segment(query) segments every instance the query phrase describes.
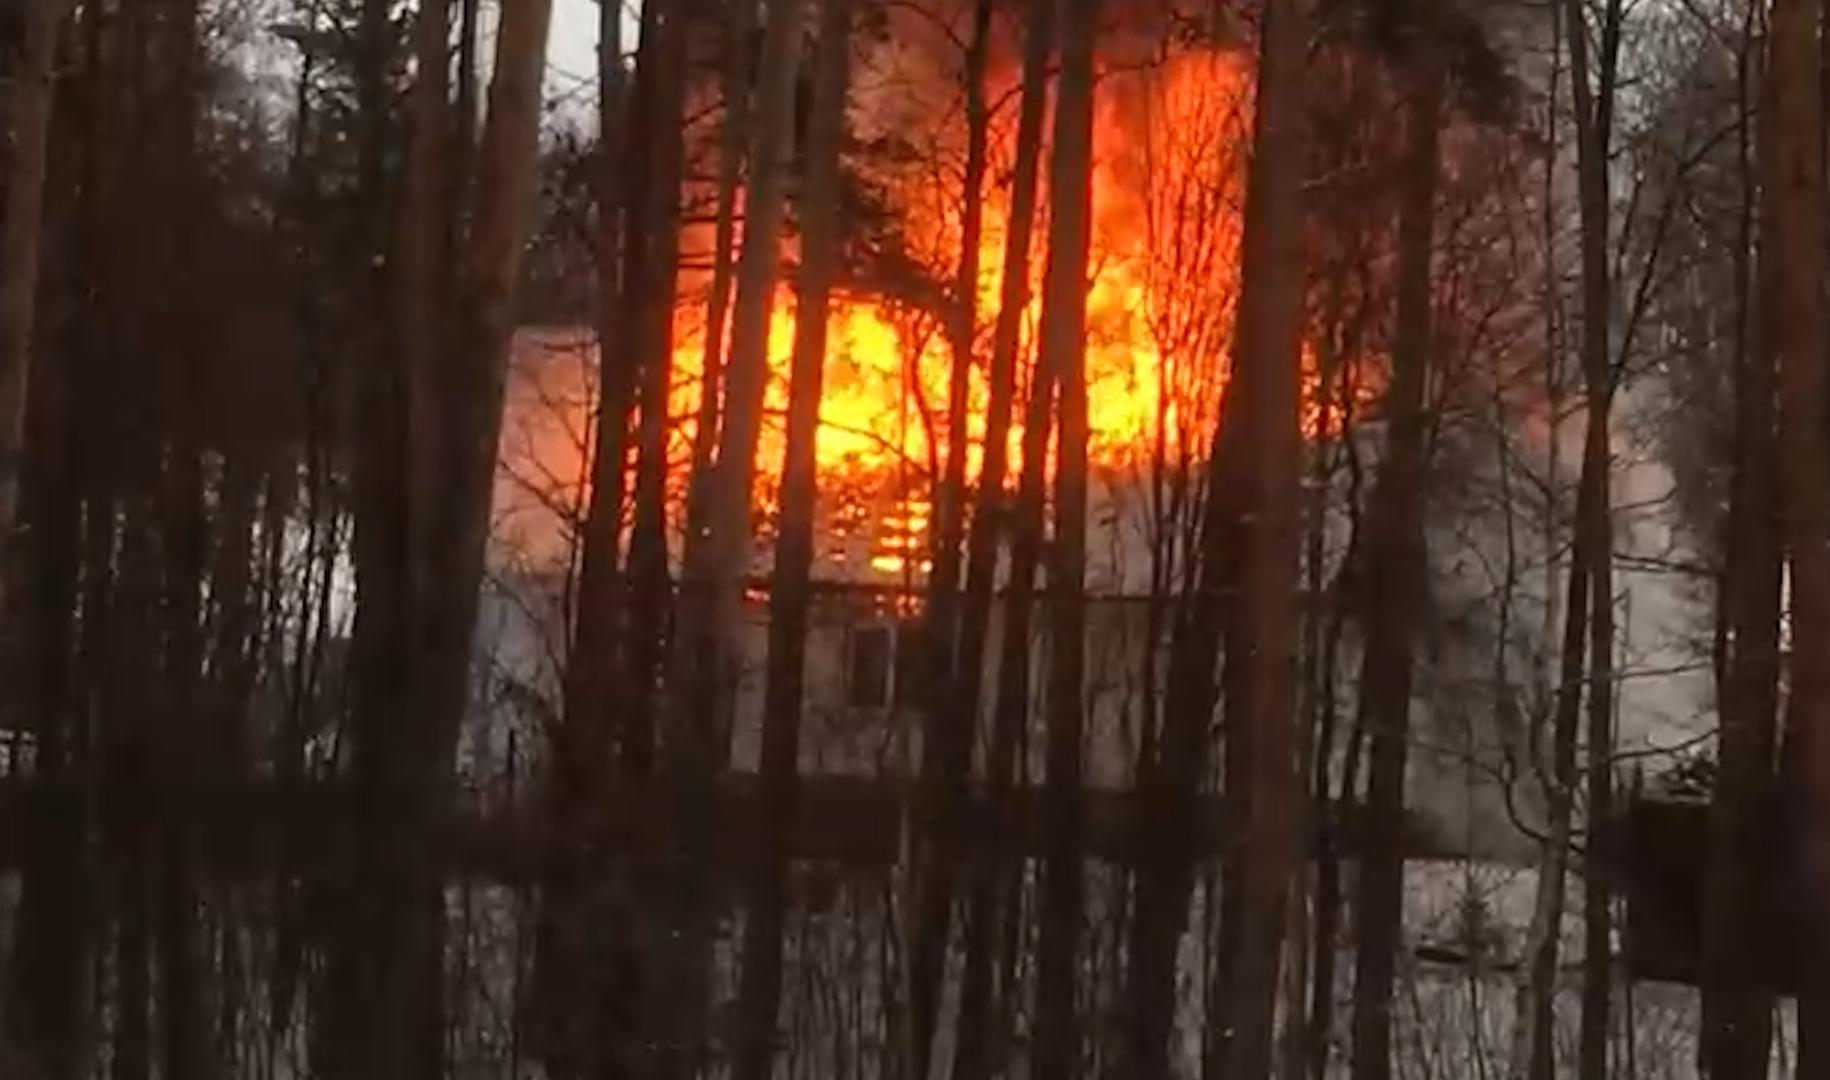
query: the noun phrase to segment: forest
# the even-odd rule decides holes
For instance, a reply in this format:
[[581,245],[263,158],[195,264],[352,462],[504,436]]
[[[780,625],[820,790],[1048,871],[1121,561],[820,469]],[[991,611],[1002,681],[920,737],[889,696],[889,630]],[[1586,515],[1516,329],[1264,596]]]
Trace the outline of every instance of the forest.
[[1830,6],[1801,0],[0,0],[0,1078],[663,1080],[1456,1080],[1830,1078]]

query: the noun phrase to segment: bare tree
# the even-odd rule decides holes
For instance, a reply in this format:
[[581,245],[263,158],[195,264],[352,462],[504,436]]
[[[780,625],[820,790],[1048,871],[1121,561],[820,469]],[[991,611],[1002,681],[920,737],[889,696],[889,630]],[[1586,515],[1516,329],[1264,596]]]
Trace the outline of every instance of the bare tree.
[[1242,275],[1232,388],[1237,403],[1222,423],[1237,423],[1250,457],[1241,484],[1239,597],[1228,613],[1224,685],[1229,785],[1240,809],[1238,855],[1227,889],[1237,894],[1237,921],[1222,930],[1235,944],[1227,947],[1226,1026],[1219,1041],[1228,1076],[1259,1080],[1271,1074],[1275,1010],[1288,884],[1301,849],[1296,812],[1302,789],[1296,770],[1294,705],[1299,484],[1302,450],[1300,428],[1300,358],[1304,318],[1305,266],[1302,186],[1288,181],[1300,173],[1305,159],[1304,60],[1309,22],[1302,0],[1267,0],[1260,49],[1260,66],[1242,234]]
[[[416,412],[426,423],[398,444],[405,461],[391,462],[367,510],[386,514],[440,491],[440,501],[384,538],[362,571],[358,619],[369,635],[388,634],[399,653],[370,657],[368,674],[377,684],[363,704],[368,725],[357,747],[357,785],[373,803],[375,818],[357,839],[358,902],[350,914],[342,985],[348,994],[339,1068],[350,1075],[397,1076],[436,1063],[442,1040],[434,999],[441,954],[442,903],[429,847],[449,794],[458,728],[469,699],[469,674],[515,296],[531,204],[550,0],[524,0],[506,7],[499,27],[468,249],[459,256],[452,347],[445,364],[425,374],[423,399],[416,396],[411,372],[376,402],[391,430],[412,433]],[[446,92],[447,68],[442,60],[436,70],[420,72]],[[422,477],[429,490],[396,487]]]
[[[947,392],[947,454],[945,471],[935,486],[933,561],[928,583],[925,640],[932,683],[936,688],[957,686],[955,645],[958,625],[970,401],[968,393],[976,340],[978,287],[989,120],[984,84],[991,45],[992,7],[990,0],[976,0],[962,76],[966,101],[967,146],[958,259],[946,333],[953,354]],[[950,932],[960,828],[970,775],[972,739],[977,719],[976,704],[966,709],[950,690],[929,693],[923,744],[922,777],[925,837],[918,857],[917,912],[912,944],[911,1007],[917,1074],[925,1074],[931,1051],[942,966]]]
[[761,771],[763,844],[753,857],[751,900],[744,931],[735,1076],[740,1080],[767,1080],[773,1073],[781,992],[790,832],[798,802],[800,742],[817,488],[816,450],[830,296],[839,258],[839,210],[840,154],[851,40],[852,0],[823,0],[818,50],[815,59],[815,102],[806,140],[806,173],[801,194],[802,254],[783,466],[782,512],[770,598],[769,649],[765,691]]
[[[978,717],[999,549],[999,522],[1008,468],[1007,447],[1015,390],[1022,314],[1028,302],[1030,247],[1036,205],[1042,129],[1048,94],[1046,67],[1053,34],[1054,0],[1032,0],[1028,12],[1022,66],[1021,98],[1012,181],[1011,206],[1003,255],[999,310],[994,324],[984,454],[968,536],[967,580],[957,653],[952,662],[957,679],[956,702]],[[974,1080],[986,1074],[993,1023],[991,980],[1003,871],[998,865],[1003,836],[994,835],[987,846],[994,856],[974,866],[966,925],[965,961],[961,993],[961,1028],[955,1068],[963,1080]],[[1012,778],[1020,718],[998,709],[986,767],[995,830],[1000,830]],[[1012,605],[1024,581],[1013,569]]]
[[[1763,884],[1762,833],[1772,823],[1759,811],[1772,804],[1779,672],[1779,624],[1783,554],[1780,517],[1774,358],[1755,310],[1751,253],[1756,192],[1752,155],[1753,28],[1759,5],[1747,4],[1736,52],[1736,175],[1738,191],[1734,255],[1733,381],[1735,409],[1733,478],[1726,518],[1723,584],[1717,598],[1718,616],[1727,631],[1719,687],[1722,722],[1718,779],[1711,806],[1708,876],[1705,882],[1702,951],[1701,1055],[1707,1074],[1726,1080],[1752,1080],[1768,1072],[1772,1040],[1772,999],[1762,991],[1757,957],[1745,945],[1741,930],[1763,916],[1756,899]],[[1761,138],[1759,153],[1772,153],[1771,141]]]
[[1059,394],[1053,541],[1048,575],[1049,715],[1046,754],[1046,844],[1037,978],[1037,1076],[1067,1079],[1080,1074],[1081,1042],[1076,1006],[1085,885],[1082,849],[1085,708],[1087,468],[1086,271],[1091,232],[1094,63],[1100,4],[1097,0],[1067,0],[1061,24],[1061,66],[1049,177],[1050,231],[1044,279],[1038,365],[1051,372]]
[[[1563,910],[1576,794],[1576,751],[1584,685],[1584,664],[1588,664],[1591,822],[1606,814],[1611,765],[1612,623],[1609,426],[1615,377],[1610,329],[1608,144],[1612,126],[1622,7],[1611,1],[1604,9],[1600,31],[1601,54],[1590,70],[1588,14],[1578,5],[1567,5],[1561,14],[1567,36],[1577,144],[1583,321],[1581,356],[1587,399],[1584,446],[1578,488],[1553,723],[1549,826],[1542,846],[1538,894],[1527,946],[1529,962],[1521,988],[1511,1067],[1515,1076],[1550,1077],[1554,1070],[1553,1019]],[[1589,938],[1592,968],[1585,980],[1585,1069],[1597,1069],[1596,1054],[1605,1057],[1609,982],[1605,887],[1591,874]]]
[[1366,640],[1360,676],[1360,727],[1370,740],[1368,827],[1359,880],[1353,1073],[1360,1080],[1388,1080],[1391,1074],[1391,1009],[1396,953],[1402,936],[1403,830],[1416,624],[1427,605],[1427,555],[1422,528],[1426,425],[1424,387],[1432,344],[1432,256],[1444,75],[1444,66],[1428,6],[1416,12],[1405,70],[1406,133],[1399,215],[1397,308],[1391,381],[1385,395],[1389,437],[1368,513]]

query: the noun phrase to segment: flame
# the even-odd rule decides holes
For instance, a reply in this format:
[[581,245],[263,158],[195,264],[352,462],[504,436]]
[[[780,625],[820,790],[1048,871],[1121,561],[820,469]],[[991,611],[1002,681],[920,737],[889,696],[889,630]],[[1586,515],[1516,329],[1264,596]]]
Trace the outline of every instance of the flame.
[[[1252,79],[1248,60],[1227,51],[1194,51],[1135,65],[1111,64],[1101,76],[1095,101],[1092,241],[1088,269],[1086,348],[1091,467],[1115,482],[1158,463],[1197,463],[1207,454],[1224,387],[1233,318]],[[816,453],[821,497],[821,555],[827,562],[909,579],[927,570],[932,483],[947,459],[946,392],[954,360],[936,309],[854,288],[833,296]],[[939,125],[921,161],[875,165],[868,179],[887,193],[906,257],[936,280],[951,282],[962,235],[958,172],[932,163],[964,160],[964,124],[954,115]],[[989,392],[986,368],[1002,282],[1014,148],[1016,72],[1007,70],[992,79],[986,100],[1010,102],[994,120],[983,204],[967,429],[967,478],[975,484],[981,467]],[[511,402],[503,458],[521,461],[516,478],[498,483],[498,507],[546,512],[547,494],[528,494],[526,476],[582,479],[592,371],[584,348],[575,348],[557,381],[582,388],[560,419],[531,424],[515,416],[556,400],[548,388]],[[758,463],[759,534],[770,532],[777,505],[795,311],[793,288],[784,281],[776,287],[771,315],[764,419]],[[673,462],[690,459],[702,386],[705,271],[682,274],[671,401]],[[1007,485],[1014,487],[1020,463],[1024,393],[1041,306],[1040,281],[1046,258],[1048,149],[1045,140],[1029,270],[1031,298],[1023,313],[1023,354],[1009,440]],[[1315,436],[1340,428],[1340,408],[1319,402],[1314,363],[1305,355],[1306,427]],[[870,87],[854,87],[853,126],[871,121]],[[709,251],[709,226],[694,226],[684,246]],[[879,127],[893,128],[909,119],[880,106]],[[676,506],[684,501],[685,474],[680,468],[670,482]],[[563,500],[583,504],[582,482]],[[795,240],[787,237],[782,254],[792,260]]]
[[[1236,274],[1244,138],[1249,122],[1250,69],[1238,56],[1217,51],[1182,54],[1148,68],[1105,74],[1095,103],[1093,225],[1087,304],[1086,364],[1093,467],[1113,473],[1141,465],[1157,450],[1173,458],[1205,449],[1221,393]],[[929,511],[924,495],[947,458],[945,405],[953,355],[936,311],[923,311],[904,301],[848,292],[833,297],[816,454],[823,493],[870,503],[877,532],[868,565],[885,574],[923,569]],[[986,364],[999,300],[1010,208],[1008,181],[985,186],[975,307],[976,334],[969,392],[967,475],[972,484],[980,471],[989,392]],[[941,280],[951,280],[963,229],[954,175],[943,179],[888,176],[911,255]],[[782,282],[773,301],[759,481],[761,503],[772,509],[779,474],[795,311],[792,287]],[[694,312],[682,312],[672,415],[695,418],[701,393],[703,343]],[[1040,276],[1047,255],[1046,189],[1032,235],[1031,298],[1023,314],[1026,358],[1040,314]],[[1014,92],[1004,126],[993,130],[990,176],[1007,176],[1014,153]],[[1009,443],[1012,480],[1020,458],[1022,401],[1016,403]],[[695,435],[690,418],[676,432],[683,452]],[[988,98],[1015,89],[1012,71]],[[855,515],[835,525],[842,531],[863,525]]]

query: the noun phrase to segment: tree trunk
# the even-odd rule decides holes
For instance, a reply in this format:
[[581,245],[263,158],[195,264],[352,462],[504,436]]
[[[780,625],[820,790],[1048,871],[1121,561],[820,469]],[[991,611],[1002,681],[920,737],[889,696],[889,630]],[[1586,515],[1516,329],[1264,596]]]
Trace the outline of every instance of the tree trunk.
[[[113,502],[103,492],[111,451],[84,437],[81,418],[113,383],[105,376],[109,311],[103,266],[110,248],[101,218],[99,178],[110,142],[111,119],[92,93],[80,114],[66,121],[82,148],[76,158],[80,186],[77,281],[98,302],[96,317],[83,320],[73,339],[75,362],[58,362],[49,349],[26,349],[0,356],[0,456],[18,449],[18,517],[0,520],[0,618],[23,629],[21,645],[4,658],[10,672],[17,663],[24,728],[34,740],[33,777],[57,793],[40,823],[24,831],[5,1020],[8,1034],[24,1062],[47,1080],[72,1080],[90,1073],[89,969],[98,908],[87,857],[94,813],[84,792],[94,777],[88,719],[104,679],[101,666],[115,564]],[[83,71],[93,88],[104,85],[100,62],[106,17],[93,6],[82,13]],[[26,216],[17,203],[31,178],[14,173],[0,257],[9,257]],[[48,26],[29,28],[24,71],[42,62],[48,79],[54,36]],[[0,306],[0,349],[19,339],[21,327]],[[24,285],[9,263],[0,304],[32,304],[10,295]],[[12,100],[23,110],[38,87],[24,80]],[[26,525],[16,546],[6,533],[15,521]],[[49,6],[32,4],[33,20],[46,17]],[[52,88],[41,85],[48,117]],[[0,489],[11,482],[0,459]],[[15,142],[15,154],[30,153],[29,143]],[[24,274],[36,273],[36,253]]]
[[737,1042],[733,1072],[736,1080],[769,1080],[773,1070],[781,992],[790,832],[798,800],[800,735],[818,478],[815,452],[827,340],[828,305],[839,257],[839,168],[850,46],[851,0],[824,0],[815,66],[814,103],[806,143],[801,219],[803,234],[785,448],[782,466],[782,510],[770,604],[761,761],[763,846],[755,855],[751,900],[744,930]]
[[[1203,1068],[1206,1075],[1268,1076],[1279,951],[1295,789],[1292,722],[1298,435],[1296,386],[1305,262],[1301,246],[1302,206],[1297,185],[1277,181],[1302,172],[1303,149],[1301,68],[1308,19],[1300,0],[1268,0],[1260,45],[1259,83],[1244,219],[1241,293],[1234,339],[1234,362],[1210,452],[1193,593],[1178,610],[1169,663],[1163,737],[1154,767],[1145,770],[1142,809],[1145,820],[1130,937],[1130,971],[1124,1052],[1130,1074],[1150,1080],[1171,1076],[1168,1051],[1174,1012],[1178,943],[1187,923],[1195,856],[1179,823],[1191,817],[1206,764],[1223,627],[1230,644],[1227,671],[1228,830],[1241,840],[1227,854],[1230,911],[1223,912],[1222,953],[1208,1011],[1215,1036]],[[1226,943],[1246,940],[1235,915],[1251,917],[1250,956]],[[1231,779],[1254,776],[1255,793]],[[1255,570],[1262,576],[1237,596]]]
[[1083,824],[1081,805],[1083,767],[1086,609],[1083,580],[1086,556],[1088,415],[1085,359],[1087,266],[1092,210],[1092,130],[1095,52],[1100,0],[1067,0],[1063,9],[1060,76],[1049,178],[1050,229],[1040,322],[1040,363],[1053,372],[1059,392],[1054,534],[1048,578],[1049,644],[1048,726],[1044,810],[1045,859],[1037,977],[1035,1076],[1049,1080],[1067,1080],[1079,1074],[1082,1039],[1076,1008],[1080,924],[1084,909]]
[[[1589,30],[1585,13],[1577,3],[1566,4],[1562,14],[1571,57],[1571,84],[1577,132],[1583,304],[1582,363],[1588,402],[1554,720],[1550,813],[1515,1031],[1511,1075],[1548,1080],[1555,1072],[1554,1021],[1562,920],[1575,798],[1577,730],[1581,713],[1585,643],[1589,649],[1590,792],[1602,789],[1599,810],[1605,813],[1611,702],[1610,663],[1612,646],[1609,499],[1609,426],[1613,380],[1611,357],[1607,163],[1621,8],[1611,0],[1604,12],[1600,58],[1592,76],[1588,56]],[[1585,1071],[1605,1068],[1608,983],[1605,885],[1591,877],[1593,922],[1585,923],[1591,955],[1584,977],[1582,1060]],[[1606,641],[1590,641],[1592,629],[1607,633]]]
[[623,688],[617,685],[624,578],[619,553],[626,497],[628,430],[639,356],[631,325],[645,280],[650,218],[644,212],[628,213],[628,207],[648,208],[653,169],[651,156],[646,152],[671,124],[656,113],[658,38],[678,33],[673,5],[658,3],[644,6],[633,97],[625,114],[620,38],[621,14],[614,3],[600,6],[599,83],[599,142],[595,172],[597,295],[598,393],[588,500],[581,545],[576,613],[565,673],[563,740],[554,758],[562,771],[580,770],[578,781],[586,788],[603,779],[614,754],[613,735]]
[[[1028,12],[1010,213],[1003,260],[999,311],[994,328],[983,458],[969,532],[967,582],[960,629],[960,643],[952,664],[957,690],[953,707],[967,710],[974,722],[981,715],[980,700],[998,555],[998,535],[1008,464],[1008,444],[1022,315],[1028,302],[1029,254],[1037,196],[1041,135],[1048,94],[1046,68],[1051,46],[1054,0],[1032,0]],[[989,1045],[993,1020],[991,981],[1006,837],[991,836],[986,853],[974,867],[967,919],[956,1071],[961,1080],[979,1080],[990,1072]],[[1017,730],[999,709],[986,768],[994,822],[1001,822],[1014,764]]]
[[[761,67],[752,165],[745,201],[745,232],[732,317],[730,359],[724,382],[724,412],[714,476],[707,498],[706,535],[689,555],[688,573],[713,581],[710,616],[716,635],[723,640],[713,684],[720,698],[728,696],[729,660],[743,577],[750,561],[751,515],[763,400],[768,371],[768,334],[774,304],[783,204],[783,175],[792,140],[793,94],[802,36],[801,0],[787,0],[770,8]],[[694,567],[691,554],[701,557]]]
[[1544,841],[1540,846],[1539,876],[1533,912],[1524,950],[1509,1075],[1517,1079],[1548,1080],[1554,1070],[1553,1024],[1576,774],[1576,749],[1583,680],[1583,661],[1589,623],[1589,589],[1593,582],[1594,544],[1587,526],[1604,477],[1601,457],[1591,452],[1596,436],[1585,437],[1584,458],[1578,486],[1577,534],[1573,544],[1566,592],[1565,621],[1553,719],[1551,771],[1546,792],[1549,815]]
[[946,470],[934,490],[935,526],[932,569],[928,581],[925,636],[930,690],[926,696],[921,771],[922,838],[916,861],[916,913],[911,945],[910,1004],[916,1075],[927,1076],[935,1030],[937,1005],[950,933],[961,816],[966,800],[978,710],[952,689],[958,685],[956,642],[968,433],[968,391],[975,339],[983,186],[987,160],[988,119],[984,81],[990,46],[992,0],[976,0],[963,77],[966,102],[967,145],[959,258],[947,330],[953,355],[948,390]]
[[[679,105],[687,34],[679,4],[657,2],[645,6],[633,94],[624,101],[620,10],[612,3],[600,8],[598,218],[600,396],[576,620],[568,657],[561,729],[556,734],[549,791],[552,843],[536,956],[543,1057],[554,1075],[597,1076],[613,1070],[639,1040],[639,967],[626,910],[625,867],[615,854],[625,840],[607,830],[603,808],[620,783],[645,779],[653,752],[645,683],[637,681],[637,665],[659,645],[656,616],[623,618],[626,584],[617,559],[627,484],[627,432],[639,374],[642,388],[642,460],[638,490],[642,521],[631,537],[630,570],[641,558],[645,585],[629,602],[653,612],[649,534],[664,523],[652,517],[652,383],[665,395],[671,364],[671,331],[678,242]],[[649,153],[626,152],[639,144]]]
[[[1129,1072],[1145,1080],[1163,1080],[1172,1074],[1168,1056],[1175,1009],[1179,943],[1186,927],[1195,880],[1196,853],[1182,824],[1198,813],[1198,795],[1209,770],[1216,696],[1215,682],[1225,622],[1236,603],[1247,447],[1240,412],[1246,383],[1258,375],[1257,369],[1236,363],[1226,384],[1208,456],[1192,590],[1175,608],[1164,702],[1163,730],[1154,761],[1141,767],[1139,859],[1128,945],[1130,961],[1123,1051]],[[1217,1041],[1222,1011],[1216,989],[1209,989],[1209,1031]],[[1203,1062],[1203,1074],[1212,1074],[1218,1063]],[[1238,827],[1229,807],[1226,827]]]
[[[640,287],[624,299],[640,381],[635,488],[628,566],[631,587],[629,623],[623,635],[626,658],[626,694],[618,750],[622,774],[629,780],[644,780],[651,774],[655,752],[654,696],[666,645],[667,610],[672,600],[666,529],[668,407],[673,378],[674,322],[679,258],[680,184],[685,146],[679,123],[670,120],[654,143],[655,173],[649,193]],[[668,42],[664,70],[654,108],[661,117],[680,118],[688,73],[684,14],[676,11],[673,22],[681,24]]]
[[[1772,0],[1760,132],[1771,153],[1762,155],[1762,239],[1765,337],[1778,367],[1778,420],[1783,522],[1790,561],[1792,657],[1785,750],[1801,782],[1802,822],[1795,895],[1822,896],[1830,885],[1830,836],[1821,825],[1830,819],[1830,472],[1825,432],[1827,379],[1825,370],[1822,230],[1825,224],[1823,149],[1822,48],[1818,30],[1819,5],[1802,0]],[[1799,1077],[1830,1075],[1830,1031],[1823,1026],[1830,1011],[1830,932],[1817,905],[1806,904],[1802,946],[1806,951],[1799,1001]]]
[[1358,882],[1358,931],[1353,1018],[1353,1075],[1356,1080],[1389,1080],[1392,1074],[1391,1013],[1396,954],[1403,940],[1403,840],[1413,656],[1418,620],[1428,603],[1427,558],[1423,528],[1426,421],[1424,391],[1432,342],[1432,245],[1444,76],[1432,28],[1419,26],[1407,80],[1407,148],[1400,207],[1398,289],[1391,381],[1386,394],[1389,439],[1370,508],[1365,641],[1360,683],[1360,727],[1370,739],[1368,822]]
[[[1735,463],[1725,533],[1722,592],[1717,605],[1727,623],[1726,652],[1718,677],[1722,705],[1718,778],[1711,804],[1707,873],[1703,897],[1701,1055],[1704,1074],[1719,1080],[1761,1080],[1768,1074],[1772,1037],[1772,996],[1761,988],[1762,974],[1756,952],[1745,947],[1744,929],[1767,917],[1756,900],[1770,870],[1758,858],[1767,825],[1759,811],[1774,785],[1782,562],[1779,508],[1774,359],[1763,326],[1757,328],[1750,270],[1755,182],[1749,151],[1751,22],[1756,6],[1749,4],[1739,60],[1741,202],[1736,250]],[[1763,137],[1759,153],[1770,154],[1773,147]]]
[[[426,679],[417,623],[428,583],[426,500],[433,458],[430,363],[441,352],[428,341],[439,315],[438,272],[443,265],[432,245],[441,232],[437,144],[447,134],[432,123],[444,110],[445,3],[438,0],[417,14],[414,38],[417,77],[409,93],[412,122],[404,190],[413,199],[394,236],[389,236],[385,64],[389,33],[387,5],[364,0],[357,33],[364,52],[356,76],[361,181],[372,253],[370,310],[365,312],[365,360],[357,413],[367,435],[353,469],[357,604],[352,647],[352,772],[364,820],[353,837],[343,926],[328,963],[320,1069],[350,1076],[422,1075],[432,1015],[418,975],[433,962],[429,927],[418,924],[412,902],[415,878],[405,864],[422,841],[407,817],[415,808],[408,775],[419,753],[400,718],[419,710]],[[400,273],[388,274],[385,251],[398,247]]]
[[[7,179],[4,225],[0,235],[0,560],[4,560],[14,530],[18,506],[20,465],[23,452],[39,266],[39,246],[55,76],[54,65],[58,31],[72,0],[29,0],[22,4],[24,23],[19,64],[10,93],[10,173]],[[0,571],[0,606],[4,605],[8,575]]]
[[1303,83],[1309,23],[1302,0],[1267,0],[1242,237],[1242,287],[1234,342],[1239,415],[1251,456],[1243,496],[1240,595],[1229,615],[1225,699],[1229,768],[1242,757],[1249,777],[1242,802],[1238,872],[1229,889],[1238,889],[1237,949],[1227,991],[1226,1026],[1220,1039],[1228,1078],[1263,1080],[1270,1075],[1277,987],[1288,881],[1300,851],[1295,814],[1300,785],[1293,748],[1299,481],[1302,447],[1300,431],[1300,361],[1305,285],[1302,183],[1306,144]]
[[[115,969],[113,1042],[110,1072],[113,1080],[148,1080],[155,1052],[152,1030],[152,958],[154,923],[156,769],[159,764],[153,733],[159,717],[145,691],[159,680],[159,554],[152,510],[157,481],[157,430],[153,424],[137,419],[123,422],[124,450],[117,474],[121,479],[121,527],[120,568],[111,615],[107,681],[100,696],[106,753],[103,777],[108,838],[119,853],[114,862]],[[133,394],[153,392],[144,384],[138,384]]]
[[[1030,653],[1036,571],[1042,555],[1044,500],[1048,451],[1054,419],[1053,405],[1058,379],[1049,353],[1038,348],[1025,409],[1022,448],[1022,468],[1014,507],[1008,583],[1005,598],[994,705],[992,763],[993,772],[1009,771],[1001,757],[1007,754],[1009,767],[1016,767],[1031,717]],[[1006,950],[1018,949],[1020,943],[1007,939]],[[1021,878],[1021,869],[1012,873],[1012,885]],[[1006,985],[1006,994],[1014,994],[1016,988]],[[1006,900],[1014,909],[1014,894]],[[1013,915],[1009,925],[1018,924]]]
[[1578,528],[1589,535],[1590,610],[1587,750],[1588,849],[1585,861],[1584,954],[1579,1065],[1581,1080],[1606,1080],[1612,972],[1610,892],[1598,850],[1601,833],[1610,823],[1612,799],[1613,606],[1609,428],[1614,384],[1610,338],[1612,299],[1609,260],[1609,160],[1622,0],[1608,0],[1604,7],[1596,84],[1591,91],[1588,49],[1588,23],[1582,3],[1569,0],[1565,24],[1570,39],[1571,73],[1578,141],[1579,211],[1583,300],[1583,367],[1589,403],[1587,457],[1598,456],[1600,476]]
[[[367,826],[354,839],[362,876],[356,909],[350,913],[360,955],[344,961],[357,975],[342,984],[349,1020],[337,1072],[353,1076],[392,1077],[420,1074],[437,1067],[443,1038],[434,995],[442,945],[440,885],[428,843],[448,800],[458,730],[469,696],[469,661],[483,567],[514,300],[534,188],[534,160],[550,0],[523,0],[505,6],[498,30],[469,249],[459,257],[451,346],[446,363],[424,375],[424,403],[413,402],[414,374],[400,371],[371,398],[380,432],[398,431],[400,461],[375,463],[358,514],[383,515],[378,534],[363,543],[359,516],[357,639],[369,642],[362,675],[369,681],[367,737],[356,745],[357,786]],[[411,502],[437,490],[440,499],[416,513]],[[417,520],[386,522],[404,504]],[[417,476],[428,486],[422,490],[403,486]],[[415,412],[425,421],[413,438]]]
[[705,483],[703,519],[695,529],[690,518],[668,679],[667,743],[663,748],[674,830],[656,876],[666,895],[651,906],[663,925],[650,932],[667,943],[655,965],[661,984],[649,993],[658,1074],[668,1076],[690,1074],[703,1054],[713,916],[705,871],[711,859],[711,786],[729,751],[729,717],[735,694],[744,577],[749,567],[754,486],[783,210],[783,175],[790,146],[793,94],[803,28],[801,0],[785,0],[770,7],[759,73],[758,100],[728,364],[723,379],[723,421],[718,434],[718,456]]
[[726,0],[727,16],[721,81],[725,111],[720,135],[713,249],[713,266],[708,295],[701,365],[701,387],[689,481],[687,536],[699,536],[703,530],[709,481],[718,446],[728,313],[733,274],[737,194],[745,158],[751,107],[751,78],[750,51],[757,17],[756,0]]

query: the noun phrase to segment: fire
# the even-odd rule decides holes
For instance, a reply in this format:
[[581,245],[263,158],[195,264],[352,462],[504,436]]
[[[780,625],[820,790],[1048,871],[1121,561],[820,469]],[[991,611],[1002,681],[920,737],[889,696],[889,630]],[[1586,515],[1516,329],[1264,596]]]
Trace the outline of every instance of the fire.
[[[1236,255],[1251,72],[1231,53],[1199,52],[1103,77],[1095,104],[1094,240],[1089,265],[1087,362],[1091,462],[1109,474],[1143,466],[1157,449],[1174,459],[1206,446],[1222,384],[1237,272]],[[936,313],[890,298],[841,292],[833,300],[817,448],[822,493],[871,505],[865,521],[839,513],[834,528],[876,526],[871,566],[888,574],[920,568],[929,514],[925,493],[946,460],[946,400],[953,355]],[[991,183],[984,196],[967,448],[969,483],[979,472],[989,391],[985,364],[997,311],[1009,210],[1009,184]],[[913,256],[950,281],[962,230],[956,195],[933,182],[891,177]],[[778,286],[771,321],[766,415],[759,467],[762,503],[771,508],[780,467],[795,308],[791,286]],[[693,313],[683,313],[672,414],[687,419],[697,414],[702,347]],[[1047,236],[1045,190],[1032,241],[1031,299],[1024,313],[1025,355],[1033,344]],[[1006,174],[1014,152],[1014,94],[1005,126],[993,132],[991,177]],[[1014,476],[1022,435],[1022,401],[1017,402],[1009,446]],[[694,436],[690,418],[677,434],[683,448]],[[992,100],[1014,86],[993,87]]]
[[[1188,466],[1207,454],[1224,386],[1238,279],[1237,259],[1252,80],[1248,62],[1231,52],[1188,52],[1150,63],[1109,63],[1100,80],[1095,108],[1092,247],[1088,269],[1086,361],[1091,435],[1089,458],[1098,480],[1120,485],[1160,463]],[[830,567],[854,566],[909,580],[926,569],[932,484],[947,462],[947,388],[954,359],[936,309],[852,288],[833,297],[818,439],[821,557]],[[518,363],[503,444],[504,471],[497,490],[498,524],[538,561],[563,559],[568,531],[555,506],[583,506],[594,369],[588,332],[524,336],[531,367]],[[1001,287],[1015,121],[1014,70],[995,78],[987,100],[1010,102],[994,120],[981,235],[967,434],[967,482],[975,483],[981,464],[989,393],[986,366]],[[908,258],[940,280],[951,281],[961,235],[957,174],[929,161],[872,178],[890,193]],[[758,474],[759,532],[769,533],[777,501],[795,313],[793,287],[784,281],[776,290],[770,326],[768,379]],[[673,461],[682,466],[691,456],[702,384],[704,270],[683,274],[670,407]],[[1047,245],[1046,189],[1034,231],[1018,391],[1009,443],[1012,488],[1021,462],[1023,399],[1041,304],[1038,294]],[[956,117],[943,125],[932,152],[962,162],[963,126]],[[1337,427],[1339,414],[1318,401],[1311,372],[1308,426],[1313,433]],[[683,467],[672,477],[675,521],[686,490]],[[686,245],[704,251],[710,235],[688,235]]]

